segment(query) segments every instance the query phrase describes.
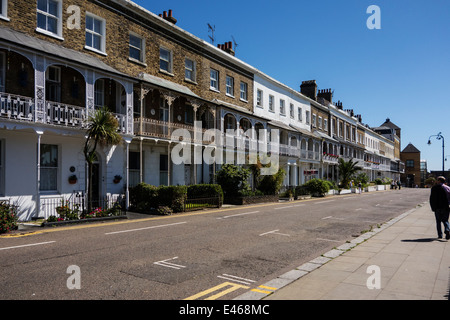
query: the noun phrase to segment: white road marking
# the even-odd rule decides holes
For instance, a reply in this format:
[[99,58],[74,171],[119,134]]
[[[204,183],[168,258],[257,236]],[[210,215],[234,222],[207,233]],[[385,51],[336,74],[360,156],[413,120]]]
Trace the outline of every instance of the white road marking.
[[340,218],[331,216],[327,216],[327,217],[322,218],[322,220],[329,219],[340,220],[344,220],[344,218]]
[[249,212],[237,214],[220,217],[216,218],[218,219],[225,219],[227,218],[239,216],[251,214],[257,213],[260,211],[252,211],[254,212]]
[[327,200],[325,201],[316,202],[313,204],[319,204],[331,202],[336,201],[334,200]]
[[188,222],[180,222],[178,223],[169,224],[154,226],[149,227],[134,229],[126,230],[113,232],[105,233],[105,235],[108,235],[122,233],[138,231],[146,230],[150,229],[166,227],[171,226],[183,224],[185,224]]
[[9,247],[0,248],[0,250],[6,250],[18,248],[33,246],[48,244],[56,242],[57,241],[50,241],[48,242],[35,243],[31,244],[21,245]]
[[256,281],[244,278],[231,275],[225,274],[222,275],[217,277],[228,280],[236,282],[243,283],[249,285],[254,282]]
[[168,262],[169,261],[174,260],[179,258],[177,257],[173,257],[175,258],[172,258],[160,261],[154,262],[154,264],[159,265],[165,267],[167,267],[179,270],[179,269],[184,268],[186,268],[186,266],[176,264]]
[[261,236],[269,234],[276,234],[286,236],[291,236],[288,234],[278,233],[279,229],[271,231],[264,233],[263,233],[258,236]]
[[294,206],[292,205],[290,206],[286,206],[274,208],[274,210],[278,210],[287,208],[291,208]]

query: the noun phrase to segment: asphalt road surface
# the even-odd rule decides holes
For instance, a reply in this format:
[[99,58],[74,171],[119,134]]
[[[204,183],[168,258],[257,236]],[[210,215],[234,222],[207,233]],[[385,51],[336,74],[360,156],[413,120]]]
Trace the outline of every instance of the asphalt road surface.
[[401,214],[428,200],[430,189],[404,189],[335,196],[290,202],[232,207],[164,217],[147,216],[143,219],[80,225],[68,227],[38,228],[39,231],[20,237],[0,237],[0,300],[174,300],[230,300],[318,256]]

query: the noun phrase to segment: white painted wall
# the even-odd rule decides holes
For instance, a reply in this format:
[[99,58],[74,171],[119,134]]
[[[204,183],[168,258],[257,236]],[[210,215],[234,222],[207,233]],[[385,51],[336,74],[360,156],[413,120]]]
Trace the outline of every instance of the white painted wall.
[[[268,77],[263,77],[259,75],[255,75],[254,80],[254,111],[255,115],[263,117],[267,119],[271,119],[282,122],[286,124],[291,124],[306,130],[310,131],[310,125],[306,125],[306,111],[311,112],[310,104],[308,100],[304,98],[296,91]],[[263,93],[262,98],[262,106],[257,106],[257,90],[262,90]],[[269,111],[269,95],[274,96],[274,112]],[[280,99],[285,100],[285,115],[280,115]],[[298,121],[298,107],[302,107],[302,121]],[[290,106],[291,102],[294,106],[294,117],[291,119],[290,112]]]
[[[12,204],[19,205],[19,220],[26,221],[35,216],[37,192],[37,148],[38,136],[34,130],[10,130],[0,129],[0,135],[4,145],[4,155],[5,193],[0,199],[8,199]],[[73,192],[86,190],[86,170],[83,152],[84,137],[79,130],[75,135],[63,135],[57,132],[45,131],[41,138],[41,144],[52,144],[58,146],[58,167],[57,190],[49,192],[43,191],[39,193],[41,200],[59,198],[69,198]],[[99,155],[102,160],[101,171],[101,191],[103,195],[110,194],[115,195],[124,193],[124,187],[126,172],[125,145],[121,144],[111,149],[98,148]],[[74,173],[78,179],[77,183],[73,185],[68,182],[68,177]],[[122,183],[114,184],[113,180],[115,175],[119,175],[123,177]],[[41,211],[41,216],[46,218],[51,214],[47,212]],[[75,167],[75,172],[70,171],[71,166]]]

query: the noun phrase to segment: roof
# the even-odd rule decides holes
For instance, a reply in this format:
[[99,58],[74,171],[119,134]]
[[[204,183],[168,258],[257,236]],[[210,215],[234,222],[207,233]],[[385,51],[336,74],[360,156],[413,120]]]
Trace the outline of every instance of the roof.
[[139,73],[139,78],[148,83],[174,91],[196,98],[201,99],[199,96],[194,93],[188,88],[184,86],[170,81],[165,79],[161,78],[145,73]]
[[420,149],[419,151],[415,146],[410,143],[403,149],[402,153],[420,153]]
[[391,122],[389,118],[387,118],[385,122],[381,125],[379,126],[382,127],[388,127],[394,129],[402,129],[396,125],[395,124]]

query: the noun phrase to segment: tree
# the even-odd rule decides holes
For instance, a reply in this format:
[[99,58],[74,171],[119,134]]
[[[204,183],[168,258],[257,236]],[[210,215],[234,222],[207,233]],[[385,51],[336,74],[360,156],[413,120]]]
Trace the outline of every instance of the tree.
[[342,188],[347,189],[349,188],[350,181],[351,181],[353,176],[359,171],[362,170],[360,169],[362,168],[357,166],[357,162],[353,162],[353,159],[348,160],[350,161],[346,161],[342,158],[339,158],[338,161],[339,162],[338,166],[340,181]]
[[255,189],[261,191],[263,194],[272,195],[278,194],[281,188],[286,172],[281,168],[273,175],[261,175],[261,168],[268,167],[272,164],[263,164],[260,160],[259,155],[255,164],[250,164],[250,169],[253,175],[253,184]]
[[118,132],[119,125],[118,121],[110,111],[105,107],[97,110],[88,118],[87,132],[87,136],[83,150],[86,161],[88,165],[88,212],[90,212],[92,208],[92,179],[93,163],[97,160],[96,151],[98,145],[107,146],[115,145],[119,144],[122,138]]
[[246,192],[250,191],[250,187],[248,181],[250,174],[250,170],[235,165],[229,164],[225,164],[216,174],[217,183],[221,186],[224,194],[224,197],[228,199],[239,196],[242,192]]

